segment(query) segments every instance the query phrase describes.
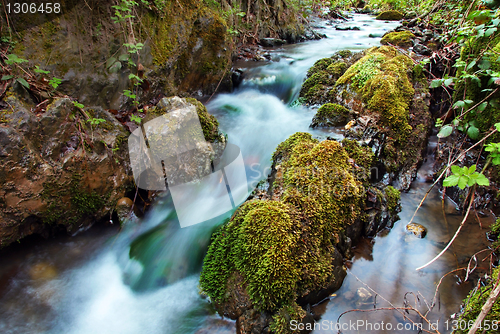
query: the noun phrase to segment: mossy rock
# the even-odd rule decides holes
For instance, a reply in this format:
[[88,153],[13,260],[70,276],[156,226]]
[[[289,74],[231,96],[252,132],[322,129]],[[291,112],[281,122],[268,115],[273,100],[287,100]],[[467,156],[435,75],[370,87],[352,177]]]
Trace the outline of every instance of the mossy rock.
[[389,44],[393,45],[407,48],[413,46],[413,42],[412,40],[415,36],[414,34],[409,31],[403,31],[399,32],[392,32],[385,35],[382,39],[380,43],[383,45],[387,45]]
[[402,19],[403,19],[404,15],[398,11],[394,10],[388,10],[390,11],[385,11],[379,14],[376,18],[377,20],[394,21],[398,21]]
[[[228,282],[235,274],[243,277],[253,309],[270,312],[273,316],[273,329],[282,328],[283,316],[300,321],[304,314],[295,304],[299,298],[304,298],[313,292],[327,289],[330,293],[339,288],[345,275],[340,254],[335,247],[342,233],[360,217],[363,203],[360,184],[350,172],[349,156],[338,142],[328,140],[319,142],[306,133],[297,133],[279,145],[273,156],[273,165],[277,172],[272,188],[273,198],[268,200],[252,200],[243,204],[232,217],[214,236],[206,257],[200,279],[201,290],[211,298],[220,312],[229,308],[223,305],[234,301],[228,300],[236,287]],[[277,333],[287,333],[281,330]]]
[[349,109],[345,108],[345,107],[338,104],[328,103],[320,107],[313,119],[311,125],[312,128],[321,127],[334,127],[343,126],[349,122],[352,117],[351,117]]

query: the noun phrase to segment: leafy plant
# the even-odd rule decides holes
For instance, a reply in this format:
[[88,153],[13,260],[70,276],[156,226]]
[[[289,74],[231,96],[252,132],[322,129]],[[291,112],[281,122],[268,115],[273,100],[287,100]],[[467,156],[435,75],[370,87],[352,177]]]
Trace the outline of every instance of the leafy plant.
[[138,116],[132,114],[131,116],[130,114],[130,120],[138,124],[141,124],[142,120],[143,119]]
[[8,65],[19,64],[23,63],[28,62],[28,60],[21,58],[14,54],[9,54],[8,56],[7,54],[7,59],[5,61],[6,64]]
[[62,82],[62,80],[58,78],[54,77],[53,78],[49,80],[49,85],[50,85],[55,89],[59,88],[58,87]]
[[485,151],[490,152],[490,156],[492,159],[492,164],[495,165],[500,165],[500,143],[491,143],[487,145],[486,144]]
[[91,118],[86,121],[89,122],[92,126],[96,126],[102,123],[106,122],[106,120],[101,118]]
[[81,109],[85,108],[83,107],[85,106],[77,101],[72,101],[73,105],[78,108]]
[[455,165],[451,166],[452,175],[448,176],[443,182],[443,186],[448,187],[454,186],[458,186],[460,189],[464,189],[468,186],[472,186],[476,184],[482,186],[489,186],[489,181],[483,174],[476,171],[476,165],[472,165],[471,167],[461,167]]

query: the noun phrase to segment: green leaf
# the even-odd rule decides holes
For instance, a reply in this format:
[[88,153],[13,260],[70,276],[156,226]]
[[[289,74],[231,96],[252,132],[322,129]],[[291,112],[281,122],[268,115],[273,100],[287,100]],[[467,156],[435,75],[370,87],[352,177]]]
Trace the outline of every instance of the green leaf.
[[477,140],[479,138],[480,132],[478,128],[474,126],[470,126],[467,131],[468,136],[472,139],[475,140]]
[[458,184],[457,184],[460,189],[465,189],[467,187],[469,178],[466,176],[461,176],[458,181]]
[[446,125],[442,127],[437,136],[439,137],[437,138],[445,138],[451,135],[452,131],[453,131],[453,127],[449,125]]
[[453,78],[448,78],[450,79],[446,79],[444,82],[444,85],[447,87],[451,85],[453,82]]
[[465,107],[465,102],[463,101],[457,101],[453,106],[454,109],[462,108]]
[[117,73],[121,70],[122,66],[122,64],[120,62],[116,62],[108,69],[110,73]]
[[491,36],[491,35],[497,31],[497,30],[496,26],[495,28],[491,28],[487,29],[484,35],[487,37]]
[[480,112],[481,112],[485,110],[488,105],[488,102],[484,102],[478,106],[479,113]]
[[479,63],[478,67],[483,70],[488,70],[491,66],[491,64],[489,60],[484,59]]
[[500,123],[495,123],[494,125],[498,132],[499,130],[500,132]]
[[40,69],[38,65],[35,65],[35,70],[33,70],[37,73],[42,74],[49,74],[50,72],[51,71],[47,71]]
[[481,186],[489,186],[490,184],[488,179],[485,175],[481,173],[476,180],[476,183]]
[[456,165],[452,165],[451,168],[452,173],[458,176],[460,176],[464,174],[464,172],[462,168]]
[[14,76],[12,75],[5,75],[3,76],[2,76],[1,80],[4,81],[12,79]]
[[495,157],[492,161],[493,165],[499,165],[500,163],[500,156]]
[[117,60],[115,57],[112,57],[110,58],[106,61],[106,67],[109,68],[118,61]]
[[128,54],[122,54],[119,56],[119,60],[122,61],[128,61],[130,59],[130,55]]
[[466,70],[470,70],[472,68],[476,65],[476,60],[471,61],[468,65],[467,64]]
[[465,104],[469,105],[474,103],[473,102],[472,100],[471,100],[464,100]]
[[471,166],[468,168],[468,174],[471,175],[475,173],[476,169],[476,165],[475,164]]
[[20,83],[23,86],[28,89],[30,88],[30,86],[28,82],[23,78],[18,78],[16,81]]
[[443,186],[445,187],[449,187],[456,186],[458,183],[460,177],[454,174],[449,176],[443,181]]
[[431,88],[436,88],[440,87],[443,83],[443,80],[441,79],[436,79],[431,82]]

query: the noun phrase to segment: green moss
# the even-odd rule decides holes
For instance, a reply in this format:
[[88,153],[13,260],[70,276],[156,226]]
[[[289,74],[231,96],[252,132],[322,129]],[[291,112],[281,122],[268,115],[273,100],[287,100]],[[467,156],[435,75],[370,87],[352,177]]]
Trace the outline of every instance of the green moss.
[[387,203],[387,207],[390,212],[394,214],[398,213],[400,210],[400,204],[401,196],[400,191],[391,186],[389,186],[385,188],[385,195]]
[[338,104],[328,103],[320,107],[312,121],[311,127],[331,126],[332,127],[345,125],[349,121],[350,111],[346,108]]
[[209,142],[221,141],[221,135],[219,132],[219,124],[217,118],[214,116],[209,114],[205,106],[199,101],[193,98],[186,98],[186,101],[196,106],[196,108],[200,121],[205,139]]
[[298,305],[294,302],[289,305],[285,305],[279,309],[279,311],[273,316],[273,320],[270,325],[269,329],[274,333],[280,334],[297,333],[299,331],[292,331],[290,324],[293,319],[299,323],[306,316],[306,312]]
[[334,61],[332,58],[324,58],[315,62],[315,64],[308,70],[307,75],[309,77],[319,72],[326,70]]
[[347,68],[348,67],[346,63],[341,61],[338,61],[328,66],[326,70],[328,73],[337,78],[338,78],[344,74]]
[[403,31],[399,32],[393,32],[389,33],[382,38],[380,43],[383,45],[387,45],[389,44],[402,47],[409,47],[413,46],[412,38],[416,37],[415,36],[414,34],[409,31]]
[[383,124],[389,129],[393,138],[400,143],[404,142],[411,132],[412,128],[409,124],[409,107],[414,94],[414,90],[407,72],[413,70],[413,62],[407,57],[398,53],[393,47],[383,46],[382,47],[369,49],[366,55],[348,69],[344,75],[338,79],[336,85],[351,83],[357,92],[362,94],[363,99],[370,111],[380,114]]
[[404,15],[398,11],[394,10],[388,10],[390,11],[385,11],[379,14],[376,18],[378,20],[397,21],[403,19]]
[[47,224],[55,224],[63,220],[70,224],[74,224],[86,216],[91,216],[98,211],[103,208],[109,198],[109,194],[105,195],[101,195],[93,191],[85,190],[82,186],[81,175],[74,173],[70,181],[59,183],[55,180],[43,184],[44,189],[41,195],[42,200],[48,203],[47,208],[42,217],[43,222]]
[[353,159],[356,165],[360,170],[356,170],[356,175],[360,181],[367,182],[369,181],[371,173],[371,168],[375,161],[375,156],[372,150],[368,147],[361,147],[357,141],[348,139],[344,139],[341,143],[343,147],[346,151],[348,153],[349,157]]
[[328,74],[322,71],[313,74],[304,82],[301,90],[300,95],[306,97],[312,97],[316,95],[319,90],[324,89],[328,85],[333,82]]
[[[465,305],[463,311],[458,320],[459,322],[472,323],[476,320],[483,306],[489,297],[492,289],[497,281],[499,276],[500,268],[497,268],[493,273],[487,285],[480,285],[478,289],[473,290],[464,301]],[[482,324],[486,324],[486,319],[490,325],[490,329],[483,332],[489,334],[498,333],[498,329],[495,325],[495,329],[491,329],[493,321],[498,321],[500,318],[500,299],[497,299],[489,313],[486,316]],[[463,334],[468,333],[468,329],[464,330],[458,329],[454,333]],[[483,329],[487,329],[484,326]]]
[[247,202],[240,207],[231,220],[220,229],[214,236],[205,260],[200,280],[201,290],[217,302],[222,302],[228,298],[228,279],[235,272],[241,274],[247,284],[246,290],[257,309],[278,313],[275,318],[276,326],[280,326],[283,317],[292,312],[288,307],[298,298],[310,292],[324,288],[334,279],[332,259],[334,257],[336,237],[360,215],[362,203],[360,185],[349,171],[349,158],[346,151],[335,141],[328,141],[319,142],[306,133],[296,133],[278,146],[273,158],[275,167],[279,162],[281,174],[277,175],[273,187],[281,193],[278,200],[255,200]]

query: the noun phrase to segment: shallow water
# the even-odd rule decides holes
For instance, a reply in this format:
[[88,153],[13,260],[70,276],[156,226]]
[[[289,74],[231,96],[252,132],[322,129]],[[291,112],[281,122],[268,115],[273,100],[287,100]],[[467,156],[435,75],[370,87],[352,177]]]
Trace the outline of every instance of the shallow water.
[[[170,201],[164,200],[158,203],[142,224],[119,231],[114,226],[97,226],[74,237],[60,237],[46,241],[26,242],[0,252],[0,333],[235,333],[234,322],[221,320],[198,293],[198,275],[202,259],[211,231],[224,217],[193,227],[178,230]],[[297,96],[307,70],[316,60],[343,49],[359,50],[378,45],[378,40],[367,36],[372,33],[381,34],[398,24],[376,21],[367,16],[356,15],[349,25],[359,26],[361,31],[338,31],[326,25],[320,30],[330,38],[270,50],[274,61],[270,63],[238,63],[246,72],[246,78],[239,90],[231,94],[218,94],[208,105],[209,111],[218,117],[222,130],[228,134],[230,141],[240,147],[245,161],[249,183],[254,184],[264,178],[269,169],[272,152],[279,143],[297,131],[311,131],[308,127],[314,114],[313,110],[289,105]],[[433,192],[416,219],[430,230],[426,239],[417,239],[404,234],[404,227],[428,185],[416,182],[409,194],[403,194],[402,220],[392,229],[372,240],[365,240],[357,246],[351,272],[393,303],[401,306],[406,291],[420,292],[428,300],[433,298],[435,283],[444,274],[485,245],[484,232],[475,232],[469,224],[453,248],[459,255],[458,259],[449,251],[442,259],[420,273],[413,270],[438,253],[453,232],[460,220],[453,205],[447,202],[449,229],[443,223],[439,193]],[[356,291],[361,285],[353,275],[348,275],[343,286],[330,301],[313,308],[314,313],[323,314],[322,320],[335,321],[340,313],[358,307],[373,308],[373,302],[357,306]],[[444,319],[457,310],[469,287],[466,283],[459,286],[451,275],[442,285],[440,309],[433,312],[435,319]],[[351,319],[394,320],[394,312],[379,312],[373,313],[352,313],[341,318],[342,322]],[[313,130],[313,135],[322,139],[329,137],[340,138],[341,130]],[[377,306],[383,306],[381,299],[377,298]]]

